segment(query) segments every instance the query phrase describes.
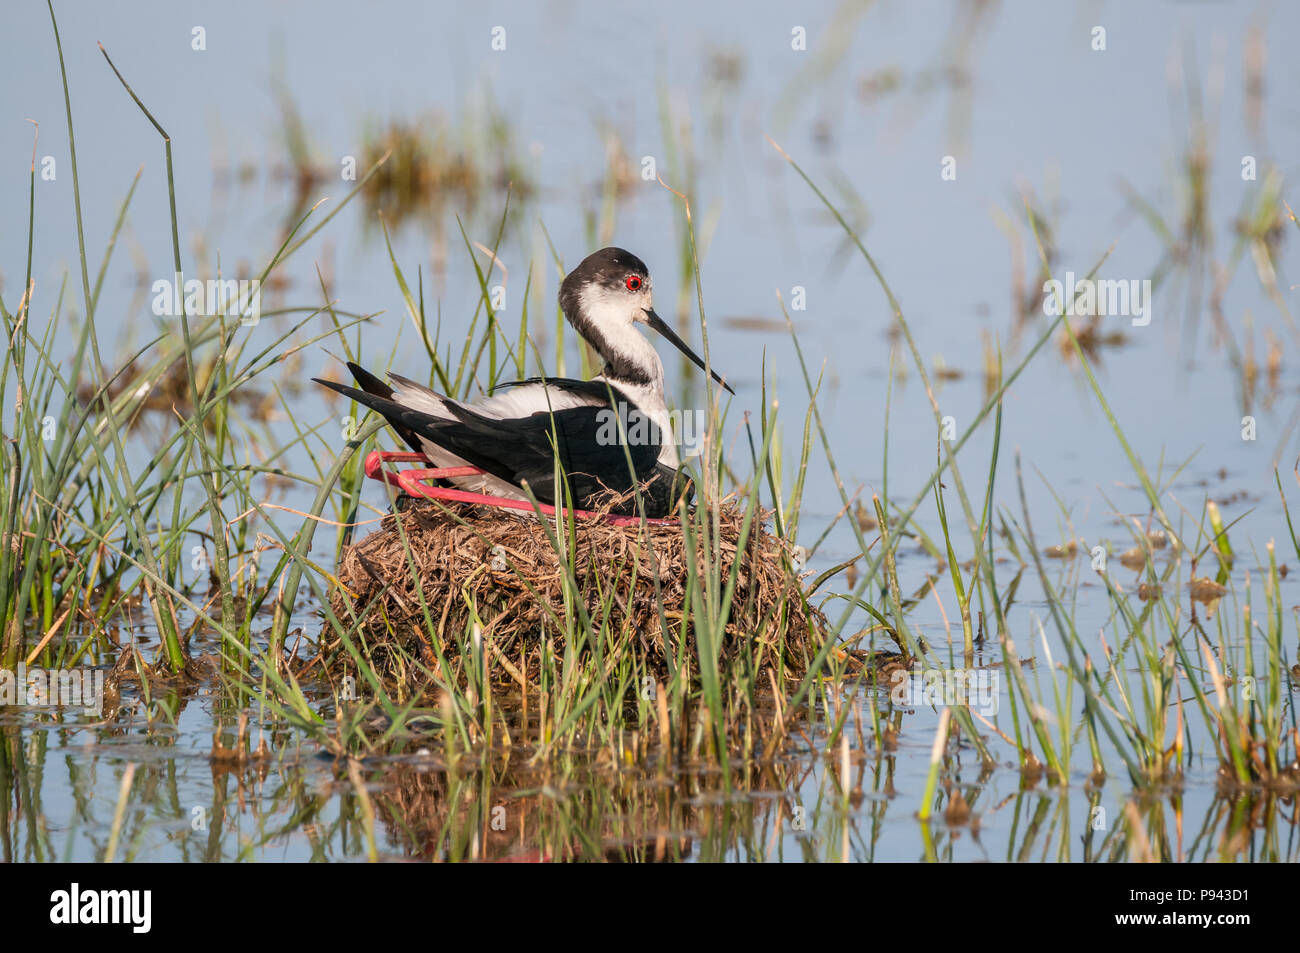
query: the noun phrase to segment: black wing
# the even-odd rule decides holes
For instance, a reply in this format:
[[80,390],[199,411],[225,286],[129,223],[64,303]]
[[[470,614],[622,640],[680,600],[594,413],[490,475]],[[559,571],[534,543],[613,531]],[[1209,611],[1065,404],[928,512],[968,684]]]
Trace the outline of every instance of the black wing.
[[491,390],[492,395],[504,389],[525,385],[542,384],[573,393],[603,401],[608,401],[612,392],[616,399],[627,401],[627,397],[615,386],[603,380],[583,380],[567,378],[533,377],[519,380],[499,383]]
[[[554,469],[557,457],[575,502],[581,509],[596,505],[608,492],[623,494],[653,477],[652,491],[646,501],[648,515],[666,515],[682,486],[676,482],[676,471],[658,465],[661,435],[650,427],[642,440],[623,441],[624,428],[608,405],[576,407],[511,419],[492,419],[450,401],[446,405],[456,420],[438,418],[394,402],[391,398],[327,381],[316,381],[381,413],[404,439],[423,437],[492,475],[518,486],[526,482],[539,501],[554,505],[563,494],[557,492]],[[634,500],[615,510],[635,513]]]
[[577,505],[586,509],[610,491],[623,494],[655,474],[660,447],[658,435],[648,435],[647,439],[625,444],[620,438],[619,422],[609,406],[583,406],[511,419],[488,418],[464,407],[450,406],[458,421],[432,421],[430,439],[483,469],[519,486],[526,481],[539,500],[554,504],[563,497],[555,483],[555,462],[557,458]]

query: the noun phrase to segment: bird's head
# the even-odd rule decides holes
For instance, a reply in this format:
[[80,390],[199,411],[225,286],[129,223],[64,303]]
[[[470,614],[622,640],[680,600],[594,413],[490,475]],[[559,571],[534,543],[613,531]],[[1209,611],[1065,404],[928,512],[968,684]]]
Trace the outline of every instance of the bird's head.
[[[653,306],[651,277],[643,261],[628,251],[615,247],[608,247],[591,254],[566,276],[561,285],[559,296],[560,306],[568,321],[610,363],[616,363],[620,357],[618,344],[638,324],[646,325],[662,335],[702,370],[706,364],[656,313]],[[729,392],[735,392],[715,371],[712,377]]]

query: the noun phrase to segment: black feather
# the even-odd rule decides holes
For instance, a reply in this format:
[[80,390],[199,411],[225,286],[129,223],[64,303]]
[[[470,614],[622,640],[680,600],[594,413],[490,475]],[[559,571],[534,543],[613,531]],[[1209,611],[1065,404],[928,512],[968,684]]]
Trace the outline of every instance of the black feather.
[[543,385],[598,400],[608,402],[612,393],[614,398],[628,402],[627,396],[616,386],[604,380],[585,380],[566,378],[533,377],[519,380],[498,383],[490,392],[494,394],[504,390],[526,385]]
[[[395,393],[387,383],[358,365],[349,361],[346,365],[356,381],[365,393],[391,401]],[[390,425],[402,440],[416,452],[423,452],[423,446],[414,432],[390,420]],[[357,393],[352,389],[347,389],[323,380],[313,379],[344,394]]]
[[[421,437],[514,486],[527,485],[540,502],[564,505],[564,494],[554,479],[557,459],[575,505],[583,510],[600,506],[611,492],[621,495],[642,484],[647,517],[670,516],[677,499],[683,495],[689,504],[694,489],[683,473],[659,464],[660,436],[652,427],[648,440],[632,442],[601,442],[612,430],[617,439],[623,432],[606,416],[612,412],[608,403],[569,408],[503,420],[487,417],[449,400],[446,406],[456,419],[435,417],[391,400],[392,390],[380,382],[387,395],[318,379],[316,381],[380,413],[407,443],[422,452]],[[628,515],[637,514],[635,498],[614,506],[611,511]],[[363,386],[376,379],[371,375],[360,376],[353,372]],[[575,382],[597,386],[608,395],[602,382]]]
[[394,391],[387,383],[353,362],[347,362],[347,366],[354,378],[364,391],[388,399],[392,399]]

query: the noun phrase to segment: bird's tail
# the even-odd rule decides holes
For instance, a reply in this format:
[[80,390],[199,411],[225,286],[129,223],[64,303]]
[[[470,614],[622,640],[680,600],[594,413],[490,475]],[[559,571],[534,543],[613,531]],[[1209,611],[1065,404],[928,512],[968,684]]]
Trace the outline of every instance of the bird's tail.
[[[416,432],[409,425],[410,412],[401,394],[384,381],[353,362],[347,362],[347,367],[361,389],[317,378],[312,380],[381,413],[401,439],[416,452],[423,452],[424,447]],[[414,383],[402,379],[403,390],[411,388]],[[441,401],[441,396],[426,388],[420,388]]]

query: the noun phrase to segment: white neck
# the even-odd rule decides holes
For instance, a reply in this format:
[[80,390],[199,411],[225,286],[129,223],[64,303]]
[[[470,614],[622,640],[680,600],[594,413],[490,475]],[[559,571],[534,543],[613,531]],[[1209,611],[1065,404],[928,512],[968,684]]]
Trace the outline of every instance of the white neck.
[[664,396],[661,371],[657,384],[648,386],[620,381],[603,374],[597,376],[595,380],[603,380],[618,388],[627,401],[648,418],[659,428],[660,439],[659,462],[674,468],[679,467],[679,455],[671,420]]
[[621,362],[633,365],[649,379],[648,383],[644,381],[637,382],[640,387],[650,389],[662,399],[664,392],[664,368],[656,350],[646,337],[635,326],[622,325],[603,332],[605,348],[609,353],[601,355],[616,369]]
[[582,293],[582,321],[580,325],[606,362],[604,377],[615,383],[625,382],[634,383],[656,395],[659,403],[663,403],[664,385],[663,366],[657,351],[636,326],[636,309],[630,309],[626,297],[610,294],[594,284]]

